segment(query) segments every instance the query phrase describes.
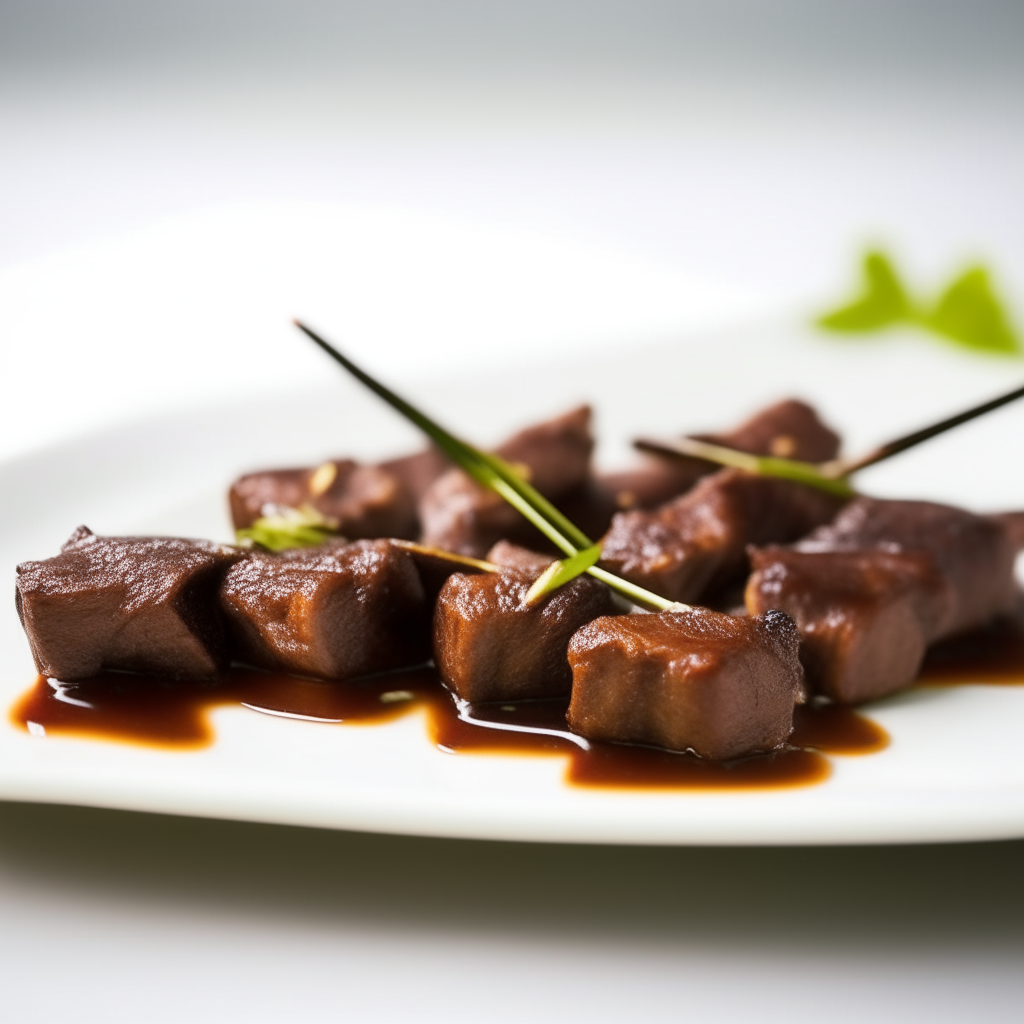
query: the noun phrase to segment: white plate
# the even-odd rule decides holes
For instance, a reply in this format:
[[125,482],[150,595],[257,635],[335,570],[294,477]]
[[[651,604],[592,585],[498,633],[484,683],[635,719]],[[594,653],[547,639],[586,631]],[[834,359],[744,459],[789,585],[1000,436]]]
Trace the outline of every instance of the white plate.
[[[563,784],[560,759],[445,754],[432,747],[416,714],[382,727],[352,728],[273,718],[233,706],[213,712],[217,740],[210,748],[187,754],[76,739],[29,736],[6,724],[0,726],[0,797],[413,834],[528,840],[633,843],[832,843],[927,841],[1024,836],[1024,687],[974,687],[913,691],[871,707],[868,714],[892,735],[891,747],[874,756],[834,757],[831,779],[810,788],[759,792],[631,793],[573,789]],[[1007,385],[1017,367],[977,360],[907,339],[869,346],[837,345],[788,324],[764,324],[582,361],[533,365],[458,383],[410,386],[418,398],[482,440],[587,395],[597,404],[601,437],[622,440],[632,432],[716,426],[763,398],[794,391],[819,398],[836,423],[861,441],[878,438]],[[172,414],[53,447],[0,468],[5,523],[0,540],[0,569],[10,581],[15,561],[50,555],[79,521],[103,533],[150,532],[228,537],[223,491],[233,474],[256,465],[308,460],[348,450],[367,457],[404,450],[414,439],[387,409],[325,364],[325,390]],[[863,479],[876,492],[957,498],[977,508],[1024,505],[1020,478],[999,471],[1023,422],[1021,410],[1008,410]],[[0,700],[7,707],[34,677],[27,646],[12,608],[0,621]]]

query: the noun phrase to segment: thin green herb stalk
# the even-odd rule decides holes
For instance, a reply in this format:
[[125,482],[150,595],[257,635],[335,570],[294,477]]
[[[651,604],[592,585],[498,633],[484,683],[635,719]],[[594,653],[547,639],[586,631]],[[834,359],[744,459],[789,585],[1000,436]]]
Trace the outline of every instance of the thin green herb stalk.
[[760,456],[691,438],[681,438],[662,441],[639,439],[634,445],[641,450],[699,458],[744,470],[755,474],[792,480],[843,497],[853,496],[855,492],[844,476],[828,476],[821,467],[811,463],[772,456]]
[[[571,554],[580,548],[590,546],[592,541],[499,456],[481,451],[459,439],[360,368],[325,340],[297,319],[294,324],[344,368],[422,430],[454,461],[478,482],[497,491],[567,554]],[[524,510],[526,503],[547,520],[544,526]],[[504,488],[497,487],[495,478],[505,484]],[[519,500],[514,500],[508,492],[514,492]],[[551,527],[560,535],[555,537]]]
[[1024,386],[1019,386],[1004,394],[882,445],[859,457],[847,459],[839,458],[816,464],[775,457],[759,456],[691,438],[684,438],[661,441],[639,439],[635,444],[641,450],[698,457],[743,469],[750,472],[790,479],[843,496],[855,494],[848,478],[854,473],[892,457],[978,417],[1024,397]]
[[276,514],[259,518],[250,527],[236,530],[236,542],[243,547],[259,546],[276,553],[287,549],[319,546],[336,533],[338,523],[325,517],[311,507],[297,509],[281,505]]
[[485,573],[496,573],[501,571],[501,567],[496,564],[483,560],[459,554],[429,545],[425,545],[410,541],[394,539],[390,542],[395,546],[414,554],[435,558],[468,568],[472,568]]
[[[297,319],[294,324],[322,349],[349,372],[427,434],[445,454],[477,482],[493,490],[519,511],[549,539],[570,557],[594,543],[577,527],[519,476],[508,463],[496,456],[487,454],[460,440],[368,374]],[[585,571],[632,601],[661,610],[686,608],[646,590],[594,565]]]
[[593,567],[601,556],[601,544],[594,544],[561,561],[553,562],[533,584],[525,596],[525,604],[531,607],[549,593],[570,582]]

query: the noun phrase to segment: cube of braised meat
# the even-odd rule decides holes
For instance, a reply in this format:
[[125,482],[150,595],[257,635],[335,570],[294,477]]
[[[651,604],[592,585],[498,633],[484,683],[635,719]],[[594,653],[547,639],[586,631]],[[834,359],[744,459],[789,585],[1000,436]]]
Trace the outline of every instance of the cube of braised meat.
[[[436,480],[418,505],[424,543],[480,558],[498,540],[507,539],[536,544],[537,533],[518,512],[497,495],[476,483],[459,469],[453,469]],[[587,484],[593,441],[590,426],[591,410],[585,406],[517,433],[496,450],[499,455],[522,470],[536,489],[555,502]]]
[[615,573],[671,600],[691,603],[712,597],[744,574],[748,564],[747,545],[789,541],[832,519],[842,504],[842,498],[782,479],[750,474],[734,469],[724,469],[705,479],[685,495],[651,512],[636,511],[616,515],[602,545],[602,564]]
[[40,674],[66,681],[88,678],[106,669],[200,679],[213,676],[228,663],[228,649],[223,620],[218,607],[217,590],[225,573],[243,554],[237,549],[205,541],[154,537],[101,537],[80,526],[54,558],[23,563],[17,567],[16,605]]
[[832,523],[817,530],[799,544],[800,550],[858,550],[868,548],[928,552],[950,584],[954,597],[948,619],[936,625],[930,640],[979,626],[1012,608],[1016,589],[1014,570],[1016,550],[1004,522],[954,507],[923,501],[890,501],[862,497],[849,504]]
[[996,514],[990,517],[997,521],[1006,532],[1011,544],[1018,552],[1024,549],[1024,511],[1015,511]]
[[1013,570],[1016,550],[1004,523],[994,517],[978,516],[964,510],[927,502],[885,501],[861,497],[846,507],[832,524],[819,528],[790,549],[770,548],[752,553],[754,571],[746,592],[747,608],[753,613],[775,606],[794,616],[801,634],[801,654],[812,689],[837,701],[854,703],[895,692],[913,683],[928,643],[982,624],[1012,609],[1016,587]]
[[571,677],[566,651],[570,638],[583,624],[612,611],[610,592],[602,583],[582,575],[528,608],[523,601],[537,573],[510,571],[476,576],[453,574],[439,595],[434,614],[434,658],[442,681],[464,700],[481,702],[558,697],[569,693]]
[[432,447],[415,454],[377,463],[378,468],[396,477],[416,504],[434,481],[452,467],[452,462],[438,449]]
[[275,505],[296,508],[311,506],[327,518],[337,521],[339,533],[351,538],[399,537],[412,539],[418,531],[413,496],[398,475],[376,466],[360,465],[350,460],[334,460],[313,468],[270,470],[245,475],[234,482],[229,493],[232,520],[236,529],[249,527],[260,517],[273,513]]
[[222,582],[221,599],[239,658],[249,664],[330,679],[342,679],[416,664],[429,658],[429,609],[418,574],[408,554],[384,540],[362,540],[324,552],[312,548],[288,552],[286,557],[255,552],[232,568]]
[[500,567],[538,575],[548,568],[555,559],[549,555],[542,554],[504,540],[493,546],[486,555],[486,560],[491,563]]
[[803,700],[803,675],[797,654],[798,638],[792,619],[778,611],[754,618],[734,617],[703,609],[599,618],[580,629],[570,640],[568,656],[572,671],[572,695],[567,719],[572,730],[588,739],[656,746],[675,751],[692,751],[703,757],[721,760],[779,748],[792,732],[794,706]]
[[596,484],[607,496],[607,502],[613,512],[652,509],[689,491],[698,480],[720,468],[706,461],[688,458],[673,458],[648,455],[633,469],[597,474]]
[[790,399],[779,402],[760,411],[732,431],[722,434],[699,435],[702,439],[753,454],[774,456],[816,463],[831,460],[839,454],[840,436],[821,421],[814,409],[802,401]]
[[753,616],[775,608],[787,612],[796,622],[800,636],[800,654],[810,690],[842,703],[857,703],[893,693],[913,683],[928,645],[940,625],[950,619],[955,599],[952,588],[929,553],[921,551],[891,551],[878,548],[855,551],[807,551],[770,547],[752,552],[753,572],[746,589],[746,607]]
[[[840,437],[822,422],[813,408],[802,401],[790,399],[779,402],[760,411],[732,431],[691,435],[699,439],[758,455],[772,455],[814,462],[827,461],[839,455]],[[687,457],[670,457],[650,454],[637,467],[624,471],[600,474],[595,482],[607,494],[615,511],[650,510],[689,491],[699,479],[720,469],[717,464],[702,459]]]

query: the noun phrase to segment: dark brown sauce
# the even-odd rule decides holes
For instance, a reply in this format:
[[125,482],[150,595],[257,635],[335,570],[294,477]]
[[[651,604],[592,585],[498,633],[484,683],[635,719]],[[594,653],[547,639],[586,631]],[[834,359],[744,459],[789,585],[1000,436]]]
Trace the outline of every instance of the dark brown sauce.
[[997,620],[987,627],[949,639],[930,648],[917,681],[917,685],[939,686],[973,684],[1000,685],[1024,685],[1024,610],[1013,616]]
[[688,755],[619,744],[587,743],[566,730],[564,701],[535,701],[504,705],[457,705],[429,667],[344,683],[318,681],[281,674],[235,669],[219,682],[176,681],[111,673],[71,685],[40,678],[11,708],[11,722],[35,735],[66,735],[122,741],[179,750],[207,747],[215,738],[208,714],[214,708],[239,704],[264,713],[331,724],[372,725],[392,721],[419,708],[425,711],[431,741],[447,753],[560,756],[568,759],[565,779],[576,786],[629,789],[761,789],[811,785],[827,779],[831,769],[825,753],[866,754],[883,748],[889,739],[881,728],[847,708],[799,708],[792,745],[785,751],[719,764]]

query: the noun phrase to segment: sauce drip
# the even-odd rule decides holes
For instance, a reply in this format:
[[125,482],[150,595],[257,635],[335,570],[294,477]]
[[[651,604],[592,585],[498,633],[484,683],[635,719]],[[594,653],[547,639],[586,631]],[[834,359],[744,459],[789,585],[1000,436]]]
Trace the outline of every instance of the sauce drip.
[[824,753],[867,754],[883,748],[889,739],[880,727],[847,708],[800,707],[791,747],[782,751],[722,764],[648,748],[604,743],[589,744],[566,729],[564,701],[535,701],[471,706],[457,701],[442,687],[433,669],[424,668],[341,683],[235,668],[218,682],[176,681],[109,672],[90,680],[66,684],[40,677],[10,710],[11,722],[36,735],[68,735],[124,741],[175,750],[195,749],[210,745],[214,736],[208,713],[214,708],[239,704],[262,713],[346,726],[383,724],[419,709],[424,712],[431,741],[447,753],[560,756],[567,759],[566,780],[576,786],[643,790],[760,789],[811,785],[827,779],[831,767]]

